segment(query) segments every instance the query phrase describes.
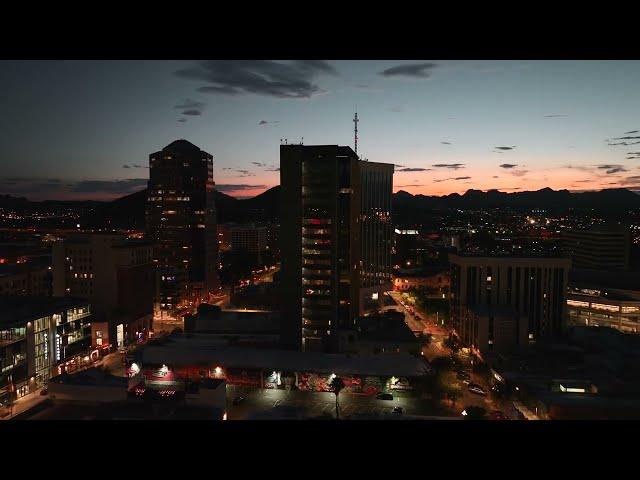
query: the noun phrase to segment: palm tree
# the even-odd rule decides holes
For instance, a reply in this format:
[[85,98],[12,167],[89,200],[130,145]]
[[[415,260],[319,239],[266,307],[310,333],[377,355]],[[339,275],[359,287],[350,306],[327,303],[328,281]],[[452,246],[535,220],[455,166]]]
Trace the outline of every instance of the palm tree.
[[336,419],[340,420],[339,419],[339,404],[338,399],[340,391],[345,387],[344,381],[340,377],[334,376],[333,377],[329,385],[332,391],[334,392],[336,401]]

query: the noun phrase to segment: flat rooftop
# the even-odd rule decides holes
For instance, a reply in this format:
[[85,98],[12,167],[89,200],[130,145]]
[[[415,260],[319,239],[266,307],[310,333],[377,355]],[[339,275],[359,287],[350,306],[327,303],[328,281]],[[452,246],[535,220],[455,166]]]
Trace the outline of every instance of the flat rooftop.
[[65,384],[70,385],[93,386],[108,386],[121,387],[125,390],[128,386],[128,378],[111,375],[97,368],[91,368],[75,374],[64,373],[50,379],[49,383]]
[[426,375],[431,371],[426,361],[408,354],[380,355],[354,355],[312,352],[222,346],[196,334],[189,338],[182,335],[171,336],[157,344],[149,344],[140,348],[138,360],[143,364],[183,366],[204,364],[238,368],[290,371],[305,371],[341,375],[353,374],[357,375],[414,377]]
[[0,296],[0,325],[9,325],[22,323],[55,313],[71,308],[90,304],[87,300],[73,297],[45,297],[27,296],[9,295],[7,296]]

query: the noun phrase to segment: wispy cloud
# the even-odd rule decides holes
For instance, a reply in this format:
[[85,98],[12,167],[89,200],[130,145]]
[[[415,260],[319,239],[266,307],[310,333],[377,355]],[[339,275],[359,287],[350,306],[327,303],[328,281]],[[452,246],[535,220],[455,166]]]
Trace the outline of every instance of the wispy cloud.
[[195,101],[190,99],[186,99],[185,101],[180,104],[174,106],[175,109],[180,109],[183,116],[200,116],[205,108],[206,104],[205,102]]
[[562,114],[554,114],[550,115],[544,115],[545,118],[553,118],[564,117],[568,117],[568,115]]
[[446,145],[452,145],[452,143],[450,142],[445,141],[441,141],[440,143]]
[[504,163],[505,164],[501,164],[500,167],[506,169],[512,169],[518,166],[518,164],[514,164]]
[[301,60],[284,62],[264,60],[212,60],[198,62],[195,66],[179,70],[175,74],[180,77],[201,82],[205,84],[198,88],[199,92],[234,96],[250,94],[293,99],[307,98],[326,92],[316,82],[317,77],[323,75],[337,75],[335,67],[326,61],[318,60]]
[[465,164],[463,163],[441,163],[439,164],[433,164],[432,166],[436,168],[445,168],[452,169],[456,170],[461,168],[465,168]]
[[280,123],[280,122],[276,120],[274,121],[260,120],[257,124],[261,126],[266,125],[275,125]]
[[495,150],[507,151],[512,150],[516,148],[516,146],[497,146],[493,148],[497,149]]
[[612,174],[624,172],[625,172],[629,171],[621,165],[604,164],[600,164],[595,167],[601,170],[606,170],[607,175],[608,174]]
[[436,68],[438,64],[426,62],[424,63],[410,64],[400,65],[383,70],[378,74],[387,77],[398,77],[421,78],[429,78],[432,74],[432,70]]
[[382,91],[383,89],[379,87],[366,84],[358,83],[353,85],[354,88],[371,91]]
[[411,167],[404,167],[406,168],[401,168],[395,171],[398,172],[420,172],[429,171],[433,170],[429,168]]

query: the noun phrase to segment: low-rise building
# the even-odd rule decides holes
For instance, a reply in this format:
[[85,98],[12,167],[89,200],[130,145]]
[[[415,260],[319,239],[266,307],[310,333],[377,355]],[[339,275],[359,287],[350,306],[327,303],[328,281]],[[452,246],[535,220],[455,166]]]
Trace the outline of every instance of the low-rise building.
[[[85,298],[91,302],[95,319],[92,335],[92,345],[98,348],[108,345],[123,347],[129,343],[144,340],[152,329],[154,290],[156,286],[154,281],[153,248],[152,244],[143,240],[127,239],[124,235],[96,233],[74,235],[53,244],[53,295],[58,296],[71,296]],[[169,281],[163,275],[158,281]]]
[[129,371],[141,371],[147,379],[155,375],[161,381],[155,372],[164,372],[164,376],[170,375],[177,380],[208,378],[224,379],[231,385],[242,385],[270,389],[290,389],[320,391],[329,391],[332,378],[338,374],[346,384],[345,392],[372,394],[401,389],[412,390],[415,381],[430,374],[431,370],[425,359],[404,353],[398,353],[394,355],[359,355],[227,346],[221,346],[206,335],[172,335],[168,338],[156,339],[140,347],[128,361]]
[[16,263],[8,263],[0,264],[0,295],[18,295],[41,296],[50,296],[52,292],[51,269],[51,261],[50,257],[33,257],[24,262]]
[[572,270],[569,277],[570,281],[567,295],[568,325],[573,326],[604,327],[610,327],[625,333],[640,334],[640,272],[611,272],[595,270]]
[[216,305],[200,304],[196,314],[185,316],[184,325],[184,331],[188,334],[205,334],[210,338],[220,340],[220,344],[255,346],[264,346],[277,347],[280,340],[280,313],[276,311],[236,309],[232,310],[223,310]]
[[60,298],[50,297],[0,296],[0,403],[10,398],[19,398],[46,384],[50,377],[67,370],[73,370],[91,361],[91,311],[89,303],[84,300],[70,297]]

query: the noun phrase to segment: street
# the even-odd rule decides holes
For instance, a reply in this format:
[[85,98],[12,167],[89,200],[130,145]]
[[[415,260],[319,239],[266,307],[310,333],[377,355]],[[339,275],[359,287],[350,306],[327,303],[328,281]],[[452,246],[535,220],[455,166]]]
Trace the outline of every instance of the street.
[[[401,302],[401,292],[391,291],[389,295],[397,305],[384,308],[403,311],[405,315],[405,321],[411,330],[415,332],[419,331],[431,334],[431,342],[426,346],[422,346],[422,354],[430,363],[435,357],[448,356],[452,354],[451,350],[445,346],[445,340],[449,335],[449,331],[441,325],[436,323],[436,318],[427,315],[415,308],[415,317],[408,312]],[[471,371],[471,382],[478,384],[488,393],[484,396],[469,392],[468,386],[455,377],[455,372],[452,376],[453,380],[460,388],[462,394],[460,398],[456,400],[455,407],[449,406],[452,412],[459,415],[466,406],[476,406],[484,408],[488,413],[494,410],[501,411],[510,418],[517,418],[513,404],[508,401],[499,401],[489,396],[490,387],[483,377]]]

